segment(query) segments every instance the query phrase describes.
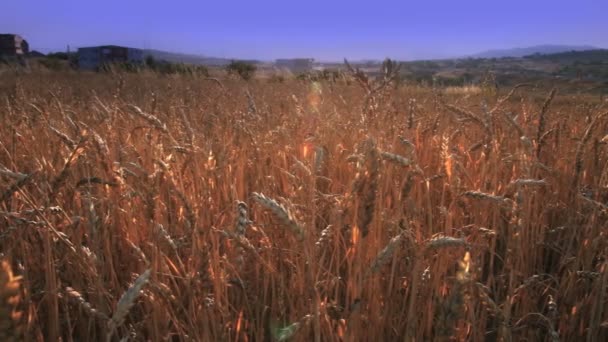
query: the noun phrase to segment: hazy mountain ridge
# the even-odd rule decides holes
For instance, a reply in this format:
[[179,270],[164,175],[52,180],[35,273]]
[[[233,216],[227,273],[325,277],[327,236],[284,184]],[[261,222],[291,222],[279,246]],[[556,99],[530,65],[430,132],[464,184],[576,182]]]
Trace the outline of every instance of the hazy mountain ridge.
[[[567,45],[538,45],[532,47],[490,50],[467,56],[462,57],[439,59],[442,60],[452,60],[464,58],[502,58],[506,57],[519,58],[535,55],[548,55],[573,52],[590,51],[602,51],[603,49],[597,47],[586,45],[575,46]],[[239,58],[227,58],[208,56],[189,53],[184,53],[150,49],[144,49],[144,55],[154,57],[155,59],[174,63],[181,63],[197,65],[216,66],[223,66],[227,65],[234,60],[244,60]],[[351,61],[352,64],[361,65],[373,65],[381,63],[382,60],[366,59],[356,60]],[[317,62],[323,64],[330,64],[343,63],[340,61],[326,62]],[[252,60],[247,60],[248,62],[257,63],[262,63],[262,61]],[[414,62],[426,60],[422,59],[420,60],[413,60],[407,62]],[[426,59],[433,60],[439,61],[436,59]]]
[[151,56],[155,59],[173,63],[181,63],[198,65],[215,66],[223,66],[229,64],[231,61],[231,59],[224,58],[212,57],[201,55],[181,53],[150,49],[144,49],[144,55]]
[[575,46],[573,45],[551,45],[547,44],[521,48],[501,49],[489,50],[472,55],[473,58],[491,58],[514,57],[522,57],[537,54],[553,54],[574,51],[599,50],[600,48],[594,46],[586,45]]
[[[504,86],[527,82],[548,82],[553,83],[559,80],[562,85],[579,85],[584,83],[586,87],[600,87],[604,91],[608,91],[608,49],[594,49],[596,50],[570,51],[548,54],[534,54],[521,57],[497,58],[465,58],[437,60],[402,62],[402,73],[409,79],[430,84],[437,84],[458,86],[470,84],[478,84],[491,73],[497,82]],[[379,67],[376,72],[380,72]]]

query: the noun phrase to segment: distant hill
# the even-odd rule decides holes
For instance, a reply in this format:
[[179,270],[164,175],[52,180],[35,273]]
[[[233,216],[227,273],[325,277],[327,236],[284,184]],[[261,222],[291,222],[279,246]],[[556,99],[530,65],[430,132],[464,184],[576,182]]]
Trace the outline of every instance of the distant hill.
[[491,58],[514,57],[522,57],[537,54],[552,54],[573,51],[577,51],[594,50],[598,49],[597,47],[584,45],[580,46],[560,45],[539,45],[535,46],[522,48],[504,49],[490,50],[469,56],[475,58]]
[[224,66],[230,63],[231,59],[211,57],[199,55],[178,53],[150,49],[146,49],[143,53],[147,56],[151,56],[158,60],[160,60],[175,63],[181,63],[198,65],[215,66]]
[[536,54],[524,56],[524,59],[537,61],[544,60],[561,63],[562,64],[575,63],[579,64],[584,63],[588,64],[593,63],[608,64],[608,49],[595,49],[591,50],[569,51],[550,54]]
[[35,50],[31,50],[28,54],[28,57],[43,57],[46,55],[43,53]]
[[[608,95],[608,49],[595,49],[593,50],[576,51],[568,50],[564,52],[545,54],[536,53],[530,54],[528,50],[523,57],[499,58],[462,58],[427,61],[414,61],[402,62],[401,70],[405,79],[430,84],[435,84],[459,86],[481,83],[488,75],[489,70],[497,83],[503,86],[507,86],[522,83],[547,82],[548,85],[559,81],[562,86],[567,86],[576,89],[576,85],[584,84],[596,87]],[[378,66],[376,73],[380,71]]]

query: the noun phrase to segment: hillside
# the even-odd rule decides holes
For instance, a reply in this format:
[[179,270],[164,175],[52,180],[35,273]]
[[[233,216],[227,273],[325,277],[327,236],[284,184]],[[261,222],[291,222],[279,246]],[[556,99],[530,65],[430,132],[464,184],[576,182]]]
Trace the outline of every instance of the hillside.
[[231,60],[229,59],[204,56],[200,55],[179,53],[151,49],[147,49],[143,51],[145,55],[154,57],[155,59],[175,63],[182,63],[198,65],[215,66],[223,66],[229,64]]
[[487,58],[475,58],[423,61],[403,62],[402,71],[406,79],[422,82],[437,82],[444,85],[464,85],[479,82],[489,71],[493,74],[499,84],[512,84],[520,82],[560,82],[573,85],[583,83],[587,83],[589,87],[595,86],[608,91],[608,50],[571,51],[553,54],[538,54],[521,57]]
[[535,54],[551,54],[572,51],[576,51],[593,50],[598,49],[597,47],[585,45],[580,46],[560,45],[538,45],[534,46],[521,48],[503,49],[489,50],[470,56],[474,58],[491,58],[514,57],[522,57]]

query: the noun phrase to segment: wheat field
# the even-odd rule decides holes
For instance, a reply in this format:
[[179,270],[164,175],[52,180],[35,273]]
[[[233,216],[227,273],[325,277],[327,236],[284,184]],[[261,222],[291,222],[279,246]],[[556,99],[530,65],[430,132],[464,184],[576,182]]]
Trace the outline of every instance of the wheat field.
[[0,338],[4,341],[571,341],[608,340],[608,105],[597,97],[530,85],[463,92],[370,79],[354,72],[334,81],[213,79],[198,77],[116,73],[39,72],[28,74],[4,74],[0,90],[0,290]]

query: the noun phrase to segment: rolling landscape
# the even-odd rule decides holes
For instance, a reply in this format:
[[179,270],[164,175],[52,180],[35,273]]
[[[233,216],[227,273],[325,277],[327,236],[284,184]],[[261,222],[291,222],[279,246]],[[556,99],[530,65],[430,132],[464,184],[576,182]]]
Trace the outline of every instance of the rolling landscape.
[[[540,84],[557,84],[571,92],[582,92],[602,95],[608,93],[608,50],[588,47],[543,45],[535,47],[510,49],[477,54],[473,56],[449,59],[398,61],[401,66],[399,78],[406,82],[432,84],[443,86],[464,86],[476,84],[490,72],[500,85],[506,86],[529,82]],[[294,71],[278,68],[273,61],[264,61],[248,60],[244,61],[256,67],[258,78],[271,78],[275,76],[291,78],[317,78],[324,73],[347,71],[344,62],[315,61],[311,69],[303,71]],[[170,52],[158,50],[143,50],[145,55],[167,64],[206,68],[214,74],[222,75],[227,66],[236,59],[231,59]],[[30,66],[34,69],[67,71],[78,67],[68,63],[68,55],[77,58],[76,52],[69,55],[62,53],[51,53],[46,56],[35,54],[30,59]],[[373,60],[359,61],[348,61],[372,77],[382,77],[382,60]],[[521,51],[532,53],[517,57]],[[501,57],[480,57],[500,54]],[[10,64],[5,63],[5,72]]]

